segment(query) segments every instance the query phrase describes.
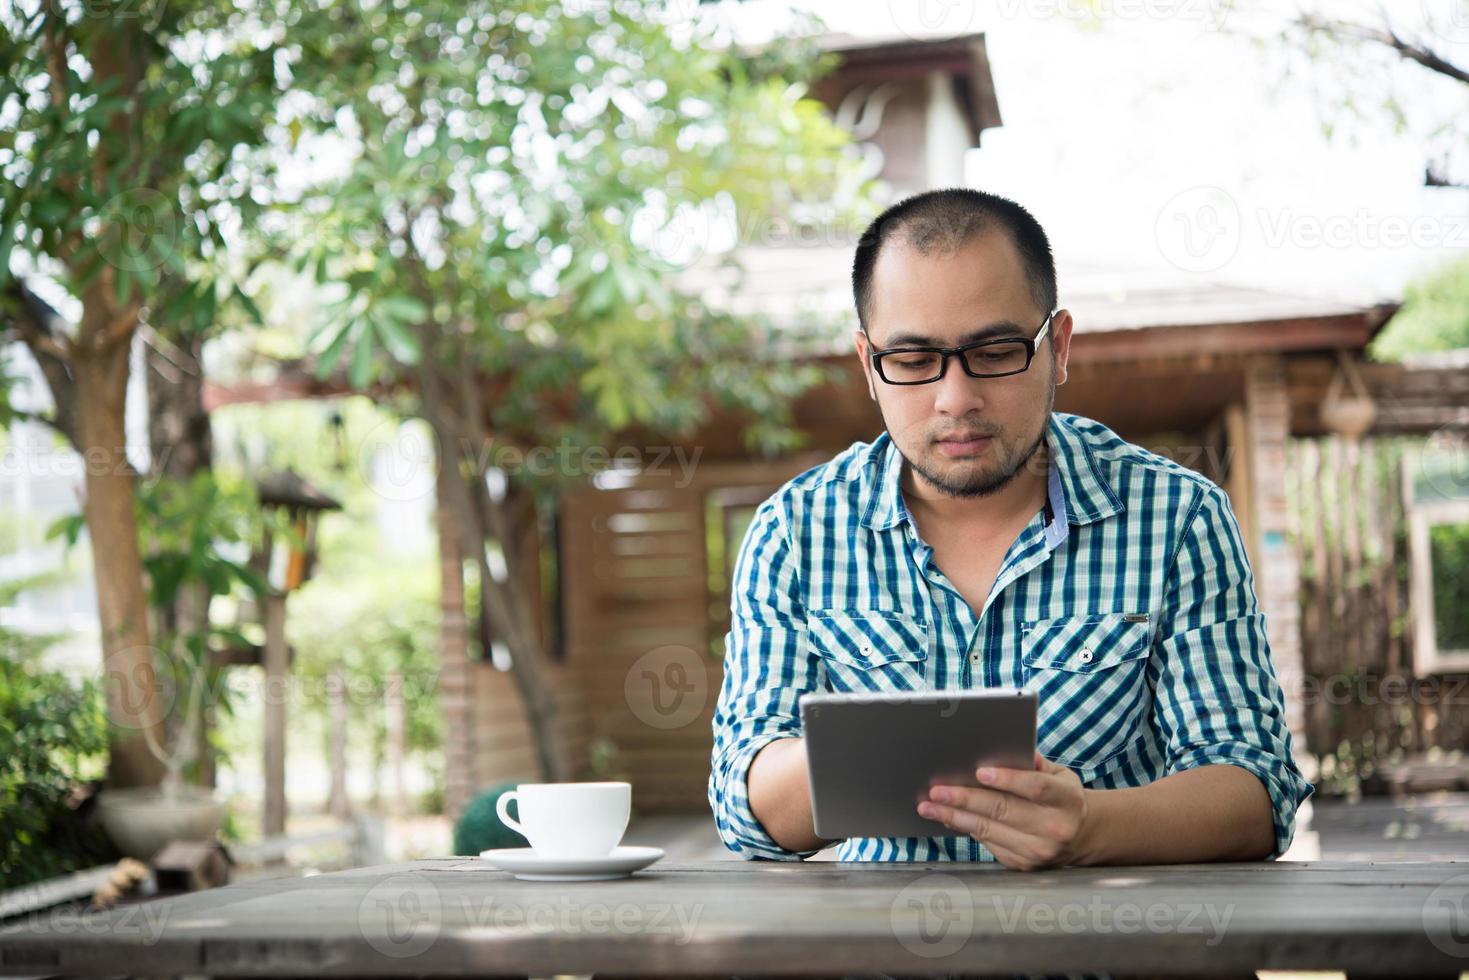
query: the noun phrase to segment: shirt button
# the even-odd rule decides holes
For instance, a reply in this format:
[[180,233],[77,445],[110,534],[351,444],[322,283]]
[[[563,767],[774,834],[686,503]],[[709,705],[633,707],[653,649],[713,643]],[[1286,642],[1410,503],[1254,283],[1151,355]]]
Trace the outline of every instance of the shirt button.
[[1093,659],[1093,652],[1089,649],[1084,649],[1079,656],[1079,658],[1082,663],[1090,663]]

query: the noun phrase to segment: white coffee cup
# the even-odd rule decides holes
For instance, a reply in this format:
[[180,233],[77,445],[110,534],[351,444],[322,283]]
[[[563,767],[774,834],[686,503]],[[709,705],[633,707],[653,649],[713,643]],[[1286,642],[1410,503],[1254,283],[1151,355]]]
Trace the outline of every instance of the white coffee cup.
[[[497,801],[497,815],[505,825],[525,836],[538,855],[559,858],[594,858],[609,855],[622,839],[630,818],[631,785],[626,782],[586,782],[582,783],[520,783],[516,789],[501,795]],[[519,820],[510,818],[508,807],[511,801],[516,801]]]

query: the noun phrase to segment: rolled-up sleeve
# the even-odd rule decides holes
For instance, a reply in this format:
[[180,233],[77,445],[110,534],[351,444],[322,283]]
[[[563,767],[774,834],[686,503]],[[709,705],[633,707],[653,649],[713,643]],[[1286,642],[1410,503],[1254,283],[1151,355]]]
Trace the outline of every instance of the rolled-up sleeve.
[[1157,721],[1167,743],[1168,774],[1211,764],[1232,764],[1253,773],[1270,795],[1276,846],[1269,859],[1279,858],[1293,838],[1296,810],[1314,791],[1294,762],[1282,691],[1272,664],[1263,615],[1259,609],[1252,575],[1239,527],[1226,494],[1212,485],[1196,501],[1177,550],[1160,619],[1157,649],[1162,664],[1155,705]]
[[708,794],[720,838],[730,849],[745,859],[800,860],[818,851],[788,851],[770,837],[751,810],[747,787],[748,770],[757,753],[775,739],[801,735],[798,704],[801,695],[824,687],[819,658],[807,652],[804,607],[799,595],[799,577],[784,522],[774,497],[759,508],[746,534],[732,579],[731,628],[726,638],[724,677],[713,721],[713,749]]

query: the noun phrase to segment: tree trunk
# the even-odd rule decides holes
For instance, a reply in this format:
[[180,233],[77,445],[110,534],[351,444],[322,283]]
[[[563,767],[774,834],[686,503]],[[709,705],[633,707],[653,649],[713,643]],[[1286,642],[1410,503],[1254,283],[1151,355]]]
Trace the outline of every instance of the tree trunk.
[[[486,565],[482,570],[481,579],[484,608],[490,610],[492,622],[509,624],[509,630],[502,627],[511,655],[511,674],[526,710],[528,722],[534,735],[538,762],[546,781],[559,782],[569,780],[568,757],[560,724],[557,695],[549,673],[537,623],[541,612],[525,584],[530,579],[523,567],[524,554],[513,537],[513,526],[509,518],[511,497],[496,502],[483,492],[480,506],[490,515],[491,537],[500,544],[506,568],[505,582],[495,582]],[[476,488],[484,489],[484,473],[475,480]]]
[[327,812],[342,821],[350,817],[351,808],[347,785],[347,751],[349,722],[345,678],[340,667],[333,667],[328,677],[330,785]]
[[163,719],[167,706],[162,704],[154,670],[155,654],[151,645],[135,508],[135,473],[126,456],[125,401],[129,364],[128,343],[77,349],[72,366],[76,383],[78,446],[84,460],[85,519],[92,546],[108,715],[114,727],[108,782],[117,787],[157,785],[163,774],[163,765],[149,749],[144,731],[151,731],[159,746],[163,746]]
[[202,361],[203,338],[193,334],[173,344],[154,333],[144,347],[149,414],[150,471],[151,475],[186,480],[212,466],[212,427],[203,401],[204,377]]
[[286,776],[289,688],[289,650],[285,635],[286,597],[272,592],[264,600],[265,640],[263,665],[265,680],[263,767],[264,782],[263,833],[267,836],[284,835],[288,814]]
[[457,820],[478,788],[475,746],[476,742],[473,668],[469,656],[464,584],[462,539],[446,496],[445,478],[454,472],[451,466],[441,466],[436,482],[437,494],[436,521],[441,576],[439,653],[440,657],[439,701],[445,724],[445,746],[444,803],[446,815]]
[[405,776],[406,736],[406,713],[403,690],[403,678],[401,673],[392,672],[387,677],[384,701],[388,764],[392,780],[392,798],[390,802],[390,814],[400,817],[408,813]]
[[[204,404],[203,337],[189,334],[175,344],[152,332],[144,346],[151,476],[185,482],[212,466],[212,427]],[[208,626],[210,591],[202,583],[180,589],[173,603],[157,610],[157,626],[160,632],[190,636]],[[196,739],[197,782],[210,788],[216,784],[215,754],[208,735],[214,724],[212,693],[220,689],[206,660],[207,697],[202,702],[195,732],[177,736]]]
[[[548,781],[564,781],[569,775],[555,692],[545,661],[539,630],[534,627],[540,613],[525,584],[503,501],[492,501],[485,486],[488,442],[472,373],[460,375],[460,383],[447,382],[427,355],[420,363],[420,386],[424,416],[434,430],[438,442],[443,496],[461,533],[465,555],[472,556],[479,566],[482,609],[487,610],[497,635],[510,651],[512,678],[520,695],[532,735],[541,777]],[[494,580],[486,555],[486,544],[498,542],[505,557],[507,574],[503,582]],[[460,394],[452,402],[444,397],[444,391]],[[432,338],[426,338],[425,350],[433,348]],[[472,358],[462,358],[463,366],[473,365]]]

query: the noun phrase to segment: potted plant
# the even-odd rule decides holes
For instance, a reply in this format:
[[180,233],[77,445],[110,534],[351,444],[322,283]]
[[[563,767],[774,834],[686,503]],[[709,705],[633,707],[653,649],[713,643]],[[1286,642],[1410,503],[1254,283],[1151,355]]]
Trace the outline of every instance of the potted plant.
[[[210,717],[227,692],[220,665],[210,653],[220,645],[249,646],[236,629],[212,623],[210,612],[215,600],[242,592],[262,594],[266,583],[249,564],[250,544],[259,538],[265,519],[248,485],[227,483],[206,469],[187,481],[162,477],[139,487],[138,504],[150,605],[156,625],[155,673],[149,695],[161,699],[163,723],[159,731],[143,729],[149,749],[165,768],[158,787],[106,789],[97,796],[97,813],[101,825],[122,853],[147,861],[172,839],[208,840],[220,832],[229,806],[211,787],[188,783],[205,748]],[[74,542],[81,526],[79,518],[72,518],[59,530]]]

